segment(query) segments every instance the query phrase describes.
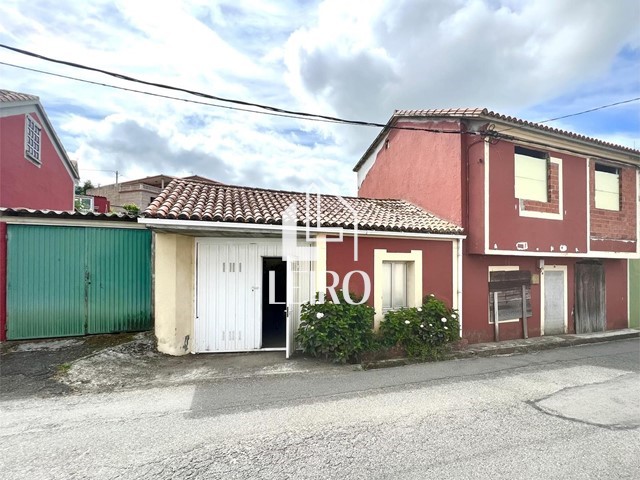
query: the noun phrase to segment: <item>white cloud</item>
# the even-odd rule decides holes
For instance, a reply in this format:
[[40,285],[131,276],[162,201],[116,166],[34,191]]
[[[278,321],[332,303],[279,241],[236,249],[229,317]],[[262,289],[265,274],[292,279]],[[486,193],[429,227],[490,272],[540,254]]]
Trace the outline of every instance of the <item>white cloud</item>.
[[[543,0],[525,3],[511,0],[409,0],[354,2],[327,0],[315,2],[246,0],[141,1],[70,1],[66,2],[6,0],[0,4],[0,42],[48,55],[220,96],[357,119],[385,122],[395,108],[483,106],[537,120],[639,95],[637,72],[639,60],[638,6],[633,0],[616,2]],[[58,133],[70,154],[86,169],[82,176],[102,184],[113,181],[113,173],[94,170],[118,170],[125,179],[154,174],[200,174],[226,182],[297,190],[312,182],[333,193],[355,194],[355,180],[350,170],[378,130],[251,114],[145,96],[0,66],[1,87],[40,95]],[[195,100],[193,96],[129,83],[97,73],[85,72],[0,50],[0,61]],[[614,126],[594,123],[586,133],[632,143],[637,137],[637,106],[631,106],[616,117],[621,123]],[[567,119],[562,126],[584,125]]]

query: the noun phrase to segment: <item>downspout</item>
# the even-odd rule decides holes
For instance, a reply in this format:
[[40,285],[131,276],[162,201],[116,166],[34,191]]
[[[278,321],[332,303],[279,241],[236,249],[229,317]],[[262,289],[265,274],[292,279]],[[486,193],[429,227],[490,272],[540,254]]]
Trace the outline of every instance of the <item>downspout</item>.
[[459,334],[462,339],[463,325],[463,317],[462,312],[463,308],[462,303],[462,286],[463,284],[462,279],[463,271],[462,264],[463,256],[462,258],[463,239],[459,237],[458,241],[457,256],[457,267],[458,271],[457,278],[457,300],[458,308],[459,330]]

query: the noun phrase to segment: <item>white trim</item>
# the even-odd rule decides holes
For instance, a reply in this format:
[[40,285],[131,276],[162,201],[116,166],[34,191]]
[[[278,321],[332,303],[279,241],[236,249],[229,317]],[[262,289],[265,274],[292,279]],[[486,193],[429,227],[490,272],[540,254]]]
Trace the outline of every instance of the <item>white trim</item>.
[[[227,222],[220,222],[166,219],[139,218],[137,222],[150,228],[161,228],[186,231],[224,231],[244,233],[259,232],[267,232],[280,233],[291,228],[282,225],[266,224],[254,224]],[[362,230],[358,229],[357,236],[377,236],[393,238],[409,237],[410,238],[423,238],[437,240],[446,240],[451,241],[462,238],[466,238],[466,235],[431,234],[425,233],[376,231]],[[338,227],[321,227],[312,229],[310,233],[333,235],[337,235],[342,234],[348,236],[352,236],[356,233],[352,230],[345,229]],[[293,228],[296,232],[304,233],[309,230],[304,226],[297,226]]]
[[527,210],[523,209],[524,201],[520,198],[519,205],[519,216],[524,217],[537,218],[555,220],[563,220],[564,215],[563,194],[563,168],[562,159],[560,158],[551,157],[549,162],[558,165],[558,213],[539,212],[532,210]]
[[[498,271],[519,271],[521,267],[517,266],[488,266],[488,274],[487,281],[490,282],[491,272]],[[493,318],[490,313],[490,301],[488,300],[487,307],[487,315],[490,326],[494,324]],[[505,319],[499,318],[498,323],[511,323],[518,322],[522,319],[519,318],[511,319]]]
[[320,233],[316,238],[316,278],[315,280],[316,292],[324,293],[326,290],[327,250],[326,241],[326,235]]
[[566,334],[568,330],[568,270],[566,265],[547,265],[545,264],[541,272],[540,287],[540,323],[541,337],[544,333],[545,310],[544,306],[545,300],[545,288],[544,275],[545,271],[564,271],[564,278],[563,276],[564,283],[564,322],[563,333]]
[[628,259],[627,262],[627,328],[630,328],[631,316],[631,295],[630,274],[631,260]]
[[6,105],[0,103],[0,118],[33,113],[37,115],[41,121],[41,126],[46,132],[55,150],[73,181],[75,184],[80,178],[77,171],[78,177],[74,176],[74,171],[67,153],[55,131],[43,107],[38,100],[29,100],[25,101],[20,101]]
[[[406,262],[409,264],[407,270],[407,307],[418,307],[422,302],[422,290],[423,267],[422,250],[413,250],[409,253],[389,252],[385,249],[374,249],[374,275],[373,282],[374,308],[375,312],[374,317],[374,329],[377,330],[381,322],[384,318],[383,305],[383,288],[382,284],[383,266],[383,262]],[[410,294],[412,289],[413,295]]]
[[90,227],[113,228],[139,229],[143,229],[145,227],[136,222],[97,220],[76,220],[65,218],[66,219],[44,218],[32,218],[26,217],[4,216],[0,214],[0,221],[9,224],[45,225],[48,226],[67,226]]
[[377,159],[379,153],[385,145],[386,141],[389,136],[389,132],[380,138],[380,142],[374,150],[364,161],[358,168],[356,171],[357,189],[359,190],[366,178],[369,172],[374,165]]
[[456,294],[459,325],[460,331],[460,337],[462,337],[463,329],[463,263],[463,241],[461,238],[458,242],[457,252],[457,263],[456,267],[457,273],[457,284],[456,286],[457,290]]
[[502,256],[540,257],[556,257],[579,258],[618,258],[625,259],[629,258],[633,259],[640,258],[640,254],[636,252],[616,252],[598,251],[571,253],[539,251],[498,250],[494,250],[487,253],[487,255]]
[[489,250],[489,177],[490,145],[489,138],[485,138],[484,151],[484,250],[486,254]]
[[[23,150],[24,158],[38,168],[41,168],[43,162],[42,157],[42,133],[43,127],[34,117],[30,112],[24,115],[24,137]],[[34,124],[38,134],[38,147],[37,158],[29,153],[28,143],[29,141],[29,126],[30,122]],[[37,115],[35,115],[36,119]]]

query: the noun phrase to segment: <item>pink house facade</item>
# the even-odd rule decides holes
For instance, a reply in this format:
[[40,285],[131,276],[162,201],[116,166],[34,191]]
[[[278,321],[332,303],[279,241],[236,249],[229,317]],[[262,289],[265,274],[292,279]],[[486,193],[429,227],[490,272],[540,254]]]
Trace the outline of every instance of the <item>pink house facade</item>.
[[[74,187],[79,178],[77,170],[69,158],[54,130],[37,96],[8,91],[0,89],[0,208],[22,208],[56,210],[74,210]],[[6,299],[6,223],[0,221],[0,341],[5,339]]]
[[[530,336],[626,328],[629,318],[628,261],[639,257],[638,234],[639,151],[494,113],[485,109],[463,110],[421,110],[397,111],[354,168],[358,176],[358,194],[363,197],[404,199],[464,228],[465,235],[462,269],[462,299],[463,336],[471,342],[512,339]],[[521,314],[499,317],[497,330],[492,311],[492,285],[515,278],[526,281],[528,309],[526,328]]]

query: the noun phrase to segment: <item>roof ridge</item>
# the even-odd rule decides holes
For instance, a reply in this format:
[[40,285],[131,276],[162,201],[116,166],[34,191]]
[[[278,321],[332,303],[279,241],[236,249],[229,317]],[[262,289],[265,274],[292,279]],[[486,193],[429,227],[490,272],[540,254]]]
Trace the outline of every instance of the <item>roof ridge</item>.
[[276,189],[226,184],[214,184],[207,182],[196,180],[180,178],[175,178],[164,188],[166,188],[174,182],[187,183],[192,183],[217,188],[238,189],[248,191],[259,191],[273,193],[280,193],[296,195],[305,195],[309,193],[312,195],[318,194],[322,197],[339,197],[345,199],[362,200],[391,201],[409,203],[404,200],[396,198],[384,198],[384,199],[369,197],[363,197],[334,194],[327,194],[315,192],[307,192]]

